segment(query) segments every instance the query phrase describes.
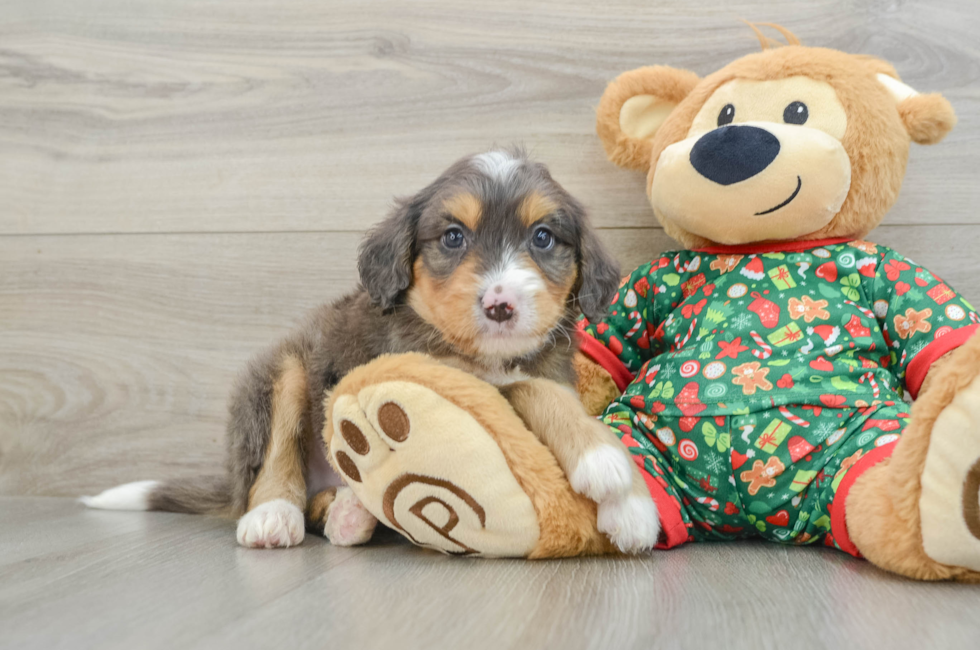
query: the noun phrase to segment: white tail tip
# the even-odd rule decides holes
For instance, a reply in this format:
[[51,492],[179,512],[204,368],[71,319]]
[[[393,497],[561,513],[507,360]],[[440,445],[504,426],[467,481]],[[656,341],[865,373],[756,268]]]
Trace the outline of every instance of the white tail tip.
[[106,490],[95,496],[83,496],[78,500],[89,508],[111,510],[148,510],[150,493],[161,483],[157,481],[148,480],[123,484]]

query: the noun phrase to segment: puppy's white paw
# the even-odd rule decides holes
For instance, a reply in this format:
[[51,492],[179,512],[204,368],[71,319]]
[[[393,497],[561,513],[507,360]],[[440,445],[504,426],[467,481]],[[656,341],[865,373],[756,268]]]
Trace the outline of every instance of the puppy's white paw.
[[632,472],[631,461],[625,448],[604,444],[586,452],[579,461],[569,479],[572,487],[575,491],[588,497],[594,501],[601,502],[611,498],[624,496],[630,491],[632,482]]
[[295,505],[283,499],[277,499],[259,505],[242,516],[238,523],[237,540],[243,546],[251,548],[270,548],[295,546],[303,541],[305,530],[303,512]]
[[624,553],[637,553],[652,549],[658,541],[660,530],[659,514],[653,499],[632,495],[623,498],[607,500],[599,503],[597,525],[599,531],[607,534],[615,546]]
[[334,502],[329,506],[324,530],[324,534],[333,545],[340,546],[351,546],[365,543],[370,540],[378,521],[362,504],[350,488],[339,488]]

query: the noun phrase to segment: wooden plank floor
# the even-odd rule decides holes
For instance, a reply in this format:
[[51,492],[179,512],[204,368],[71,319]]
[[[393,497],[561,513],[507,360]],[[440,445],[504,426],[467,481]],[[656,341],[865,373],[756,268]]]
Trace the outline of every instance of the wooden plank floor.
[[295,646],[373,647],[396,641],[402,647],[680,646],[684,638],[753,648],[820,645],[965,647],[978,638],[976,587],[911,585],[836,554],[756,545],[696,547],[640,560],[590,560],[543,563],[454,561],[389,542],[358,550],[333,549],[317,539],[282,553],[249,552],[235,547],[228,522],[170,515],[84,512],[65,499],[125,481],[212,472],[221,465],[225,398],[232,378],[249,356],[288,330],[311,306],[337,297],[354,284],[354,251],[362,231],[385,216],[393,196],[415,192],[459,156],[499,144],[522,143],[586,206],[627,269],[673,245],[655,225],[638,176],[607,164],[594,132],[594,108],[605,84],[621,71],[654,62],[688,68],[703,75],[758,46],[739,18],[783,23],[808,43],[877,55],[892,61],[909,84],[948,96],[961,123],[941,146],[914,147],[902,196],[873,239],[892,246],[940,274],[979,305],[980,233],[980,7],[975,0],[903,0],[898,2],[705,0],[427,2],[318,0],[6,0],[0,4],[0,496],[0,604],[0,648]]
[[231,522],[187,515],[88,511],[68,499],[0,497],[0,649],[113,649],[328,648],[335,649],[407,648],[489,650],[516,648],[608,649],[701,647],[708,648],[863,648],[976,650],[980,590],[966,585],[916,583],[883,574],[870,565],[830,550],[747,543],[695,545],[641,559],[584,559],[557,561],[463,560],[413,548],[392,534],[361,549],[335,548],[317,537],[296,548],[266,551],[245,550],[234,545]]

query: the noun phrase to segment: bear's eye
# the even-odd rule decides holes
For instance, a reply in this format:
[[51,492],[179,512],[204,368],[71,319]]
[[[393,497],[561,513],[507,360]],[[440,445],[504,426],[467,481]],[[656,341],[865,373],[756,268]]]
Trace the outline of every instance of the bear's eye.
[[733,121],[735,113],[735,107],[731,104],[726,104],[722,109],[718,116],[717,123],[719,127],[729,124]]
[[783,117],[785,123],[801,125],[805,123],[808,119],[808,109],[805,103],[794,101],[787,106],[784,110]]

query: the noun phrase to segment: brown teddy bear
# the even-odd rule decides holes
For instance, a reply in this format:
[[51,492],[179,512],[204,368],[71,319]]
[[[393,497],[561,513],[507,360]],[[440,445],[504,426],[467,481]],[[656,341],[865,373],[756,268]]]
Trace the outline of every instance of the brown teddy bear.
[[[657,65],[626,72],[610,84],[599,105],[597,130],[611,160],[622,167],[648,171],[647,193],[657,220],[685,249],[662,254],[626,277],[606,319],[582,327],[582,352],[577,365],[581,398],[630,448],[659,510],[663,549],[687,542],[757,536],[788,544],[821,544],[865,557],[886,570],[921,579],[980,580],[980,342],[977,311],[937,276],[886,247],[863,240],[897,199],[911,142],[934,144],[956,124],[951,105],[939,95],[921,95],[902,83],[893,67],[875,58],[802,45],[778,26],[790,45],[764,50],[737,60],[702,79],[690,72]],[[543,557],[614,551],[595,525],[595,505],[572,491],[548,450],[536,440],[496,390],[470,376],[419,356],[386,358],[360,368],[342,381],[329,400],[325,437],[332,459],[345,443],[332,433],[344,418],[355,418],[374,437],[375,410],[391,399],[406,406],[404,445],[378,459],[364,459],[353,491],[375,516],[419,544],[452,553]],[[917,400],[911,408],[902,400],[905,391]]]

